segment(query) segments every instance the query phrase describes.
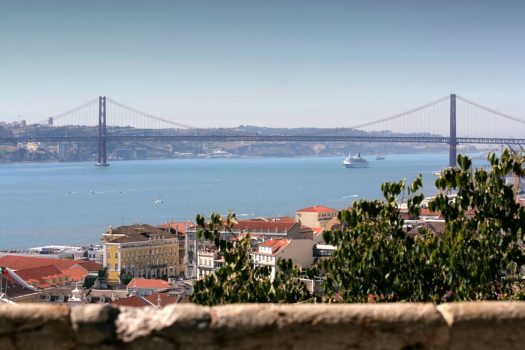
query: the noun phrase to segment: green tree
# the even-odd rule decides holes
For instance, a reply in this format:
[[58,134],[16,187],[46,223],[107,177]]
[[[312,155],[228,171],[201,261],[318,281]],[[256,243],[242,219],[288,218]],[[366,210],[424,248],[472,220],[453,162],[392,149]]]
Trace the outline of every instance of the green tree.
[[[190,298],[191,302],[204,305],[215,305],[229,303],[248,303],[252,302],[291,303],[307,300],[310,296],[304,284],[298,280],[299,273],[293,266],[291,260],[279,260],[277,270],[272,280],[270,268],[254,266],[250,255],[251,245],[249,236],[239,237],[234,234],[231,229],[232,225],[236,223],[235,214],[230,213],[225,221],[220,215],[212,213],[208,223],[202,216],[198,215],[196,221],[200,229],[198,233],[199,238],[214,242],[223,255],[224,265],[212,274],[194,283],[194,290]],[[221,237],[220,231],[225,229],[229,233],[228,237]]]
[[[446,221],[444,236],[442,240],[431,233],[424,231],[413,237],[407,235],[398,205],[398,198],[407,190],[409,212],[417,214],[423,197],[419,192],[421,181],[420,176],[407,188],[404,182],[386,183],[382,186],[384,201],[356,201],[351,209],[338,213],[343,227],[340,231],[327,232],[323,235],[327,243],[334,244],[337,248],[332,258],[320,262],[318,268],[325,273],[325,290],[329,300],[350,302],[385,301],[426,301],[439,302],[451,300],[487,300],[499,298],[520,298],[521,286],[507,276],[505,272],[508,267],[516,268],[525,262],[520,244],[525,228],[525,209],[517,204],[511,187],[505,184],[504,177],[511,172],[519,176],[524,176],[522,161],[513,157],[505,150],[500,160],[493,154],[489,156],[490,170],[480,169],[473,170],[470,158],[458,156],[459,168],[448,168],[436,181],[436,186],[442,193],[429,203],[430,210],[440,210]],[[446,194],[455,193],[454,197]]]
[[517,204],[513,188],[505,184],[505,177],[510,174],[521,176],[525,175],[522,159],[513,157],[508,150],[503,150],[500,160],[493,154],[489,155],[490,171],[479,169],[473,171],[470,158],[459,155],[458,162],[460,167],[446,170],[440,178],[436,180],[436,187],[443,191],[453,191],[457,193],[455,200],[450,200],[443,194],[438,195],[429,205],[431,210],[440,210],[447,223],[444,237],[438,249],[440,267],[444,272],[442,283],[451,291],[453,300],[471,300],[503,298],[513,298],[513,287],[522,288],[506,274],[508,269],[523,265],[525,261],[521,243],[525,229],[525,208]]
[[389,182],[382,185],[384,201],[376,200],[371,201],[363,200],[354,202],[352,209],[341,211],[338,216],[342,224],[342,230],[325,232],[324,238],[327,243],[335,245],[336,249],[332,257],[319,262],[319,269],[325,272],[325,291],[329,300],[351,302],[368,302],[371,297],[379,301],[389,301],[408,300],[412,301],[434,299],[435,287],[431,280],[434,274],[432,266],[427,264],[425,260],[429,250],[438,245],[438,239],[425,231],[421,236],[411,237],[406,234],[403,221],[398,204],[398,199],[404,191],[408,189],[408,199],[409,209],[413,214],[417,214],[419,205],[423,198],[423,194],[416,194],[422,184],[419,176],[407,189],[404,180],[393,184]]
[[120,280],[122,285],[127,285],[134,277],[130,274],[123,270],[120,276]]
[[106,279],[107,277],[107,268],[102,268],[104,269],[99,269],[98,273],[98,277],[102,279]]
[[94,284],[97,278],[96,276],[88,275],[86,275],[84,279],[83,286],[83,287],[88,289],[91,288]]

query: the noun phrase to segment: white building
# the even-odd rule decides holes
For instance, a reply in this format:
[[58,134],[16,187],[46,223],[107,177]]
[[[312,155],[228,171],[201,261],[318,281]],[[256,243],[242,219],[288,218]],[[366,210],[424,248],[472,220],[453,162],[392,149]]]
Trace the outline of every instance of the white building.
[[294,264],[302,269],[305,269],[313,263],[313,253],[314,241],[307,239],[272,239],[258,245],[258,250],[252,253],[252,258],[255,265],[262,266],[267,266],[271,268],[272,274],[272,279],[275,274],[278,259],[291,259]]
[[[225,227],[220,229],[220,239],[231,239],[249,234],[252,241],[252,245],[256,245],[261,242],[271,239],[312,239],[312,231],[307,232],[302,232],[299,224],[295,222],[291,219],[287,220],[281,218],[263,219],[239,220],[230,230]],[[198,264],[199,266],[198,256],[199,252],[214,248],[214,243],[198,239],[197,234],[199,228],[194,225],[188,227],[186,233],[186,247],[185,251],[187,256],[185,260],[186,261],[185,276],[190,279],[200,278]]]
[[101,265],[103,264],[103,249],[101,245],[97,245],[87,248],[88,258],[89,261],[93,261]]
[[216,249],[202,248],[204,249],[199,250],[197,256],[197,278],[200,279],[204,277],[213,273],[217,269],[223,265],[224,261]]

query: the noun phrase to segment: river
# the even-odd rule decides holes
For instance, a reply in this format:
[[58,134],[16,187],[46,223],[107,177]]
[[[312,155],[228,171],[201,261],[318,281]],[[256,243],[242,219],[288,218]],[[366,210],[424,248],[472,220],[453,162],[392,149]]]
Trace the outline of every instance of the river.
[[377,160],[371,155],[363,155],[371,162],[367,169],[344,169],[341,157],[303,158],[194,159],[151,160],[143,161],[118,161],[105,168],[95,167],[92,162],[74,163],[24,163],[0,164],[0,249],[24,248],[50,244],[84,244],[97,243],[102,233],[111,225],[115,227],[124,224],[141,223],[158,224],[171,220],[193,219],[197,213],[208,214],[213,211],[225,213],[231,208],[241,219],[259,216],[293,215],[296,209],[317,204],[340,209],[350,205],[354,200],[362,198],[380,198],[380,186],[383,181],[414,178],[419,172],[423,175],[424,193],[431,196],[435,191],[433,172],[448,165],[448,154],[405,154],[387,156],[385,160]]

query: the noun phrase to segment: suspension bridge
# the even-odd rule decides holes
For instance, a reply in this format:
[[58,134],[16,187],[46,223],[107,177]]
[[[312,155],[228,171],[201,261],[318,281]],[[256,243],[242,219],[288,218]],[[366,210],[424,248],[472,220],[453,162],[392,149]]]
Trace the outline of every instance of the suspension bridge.
[[525,119],[506,114],[459,96],[452,94],[408,111],[377,120],[343,128],[331,129],[318,129],[314,134],[288,135],[275,134],[267,135],[232,132],[226,134],[218,129],[209,129],[195,128],[188,125],[157,117],[130,107],[106,97],[101,96],[75,108],[38,123],[54,130],[62,128],[62,132],[47,133],[43,132],[26,134],[21,133],[14,136],[0,136],[0,144],[24,142],[97,142],[97,165],[107,166],[107,143],[122,141],[164,141],[168,142],[185,141],[241,141],[264,142],[289,141],[301,142],[408,143],[432,143],[449,145],[449,166],[456,166],[457,146],[461,144],[494,144],[518,145],[525,144]]

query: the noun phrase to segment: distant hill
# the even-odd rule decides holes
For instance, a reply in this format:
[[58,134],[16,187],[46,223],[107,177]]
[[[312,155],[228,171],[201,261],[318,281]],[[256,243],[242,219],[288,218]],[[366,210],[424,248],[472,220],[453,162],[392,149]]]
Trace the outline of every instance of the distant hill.
[[[448,145],[438,144],[414,144],[323,142],[248,142],[108,142],[108,159],[152,159],[206,157],[289,157],[312,156],[343,156],[349,153],[378,154],[433,152],[442,152],[448,149]],[[98,145],[90,142],[71,142],[59,145],[55,141],[36,145],[24,145],[0,144],[0,162],[41,161],[82,161],[95,160]],[[108,133],[115,133],[132,135],[138,132],[155,134],[176,133],[183,135],[198,133],[204,135],[237,135],[241,134],[262,135],[371,135],[379,136],[408,135],[415,134],[395,134],[388,131],[369,133],[359,130],[344,128],[271,128],[242,125],[234,128],[190,129],[173,131],[159,130],[139,130],[128,127],[108,127]],[[64,127],[54,127],[30,125],[23,127],[6,125],[1,126],[1,136],[20,135],[45,135],[49,136],[78,135],[91,135],[96,134],[97,127],[68,126]],[[417,134],[417,136],[431,136],[431,134]]]

